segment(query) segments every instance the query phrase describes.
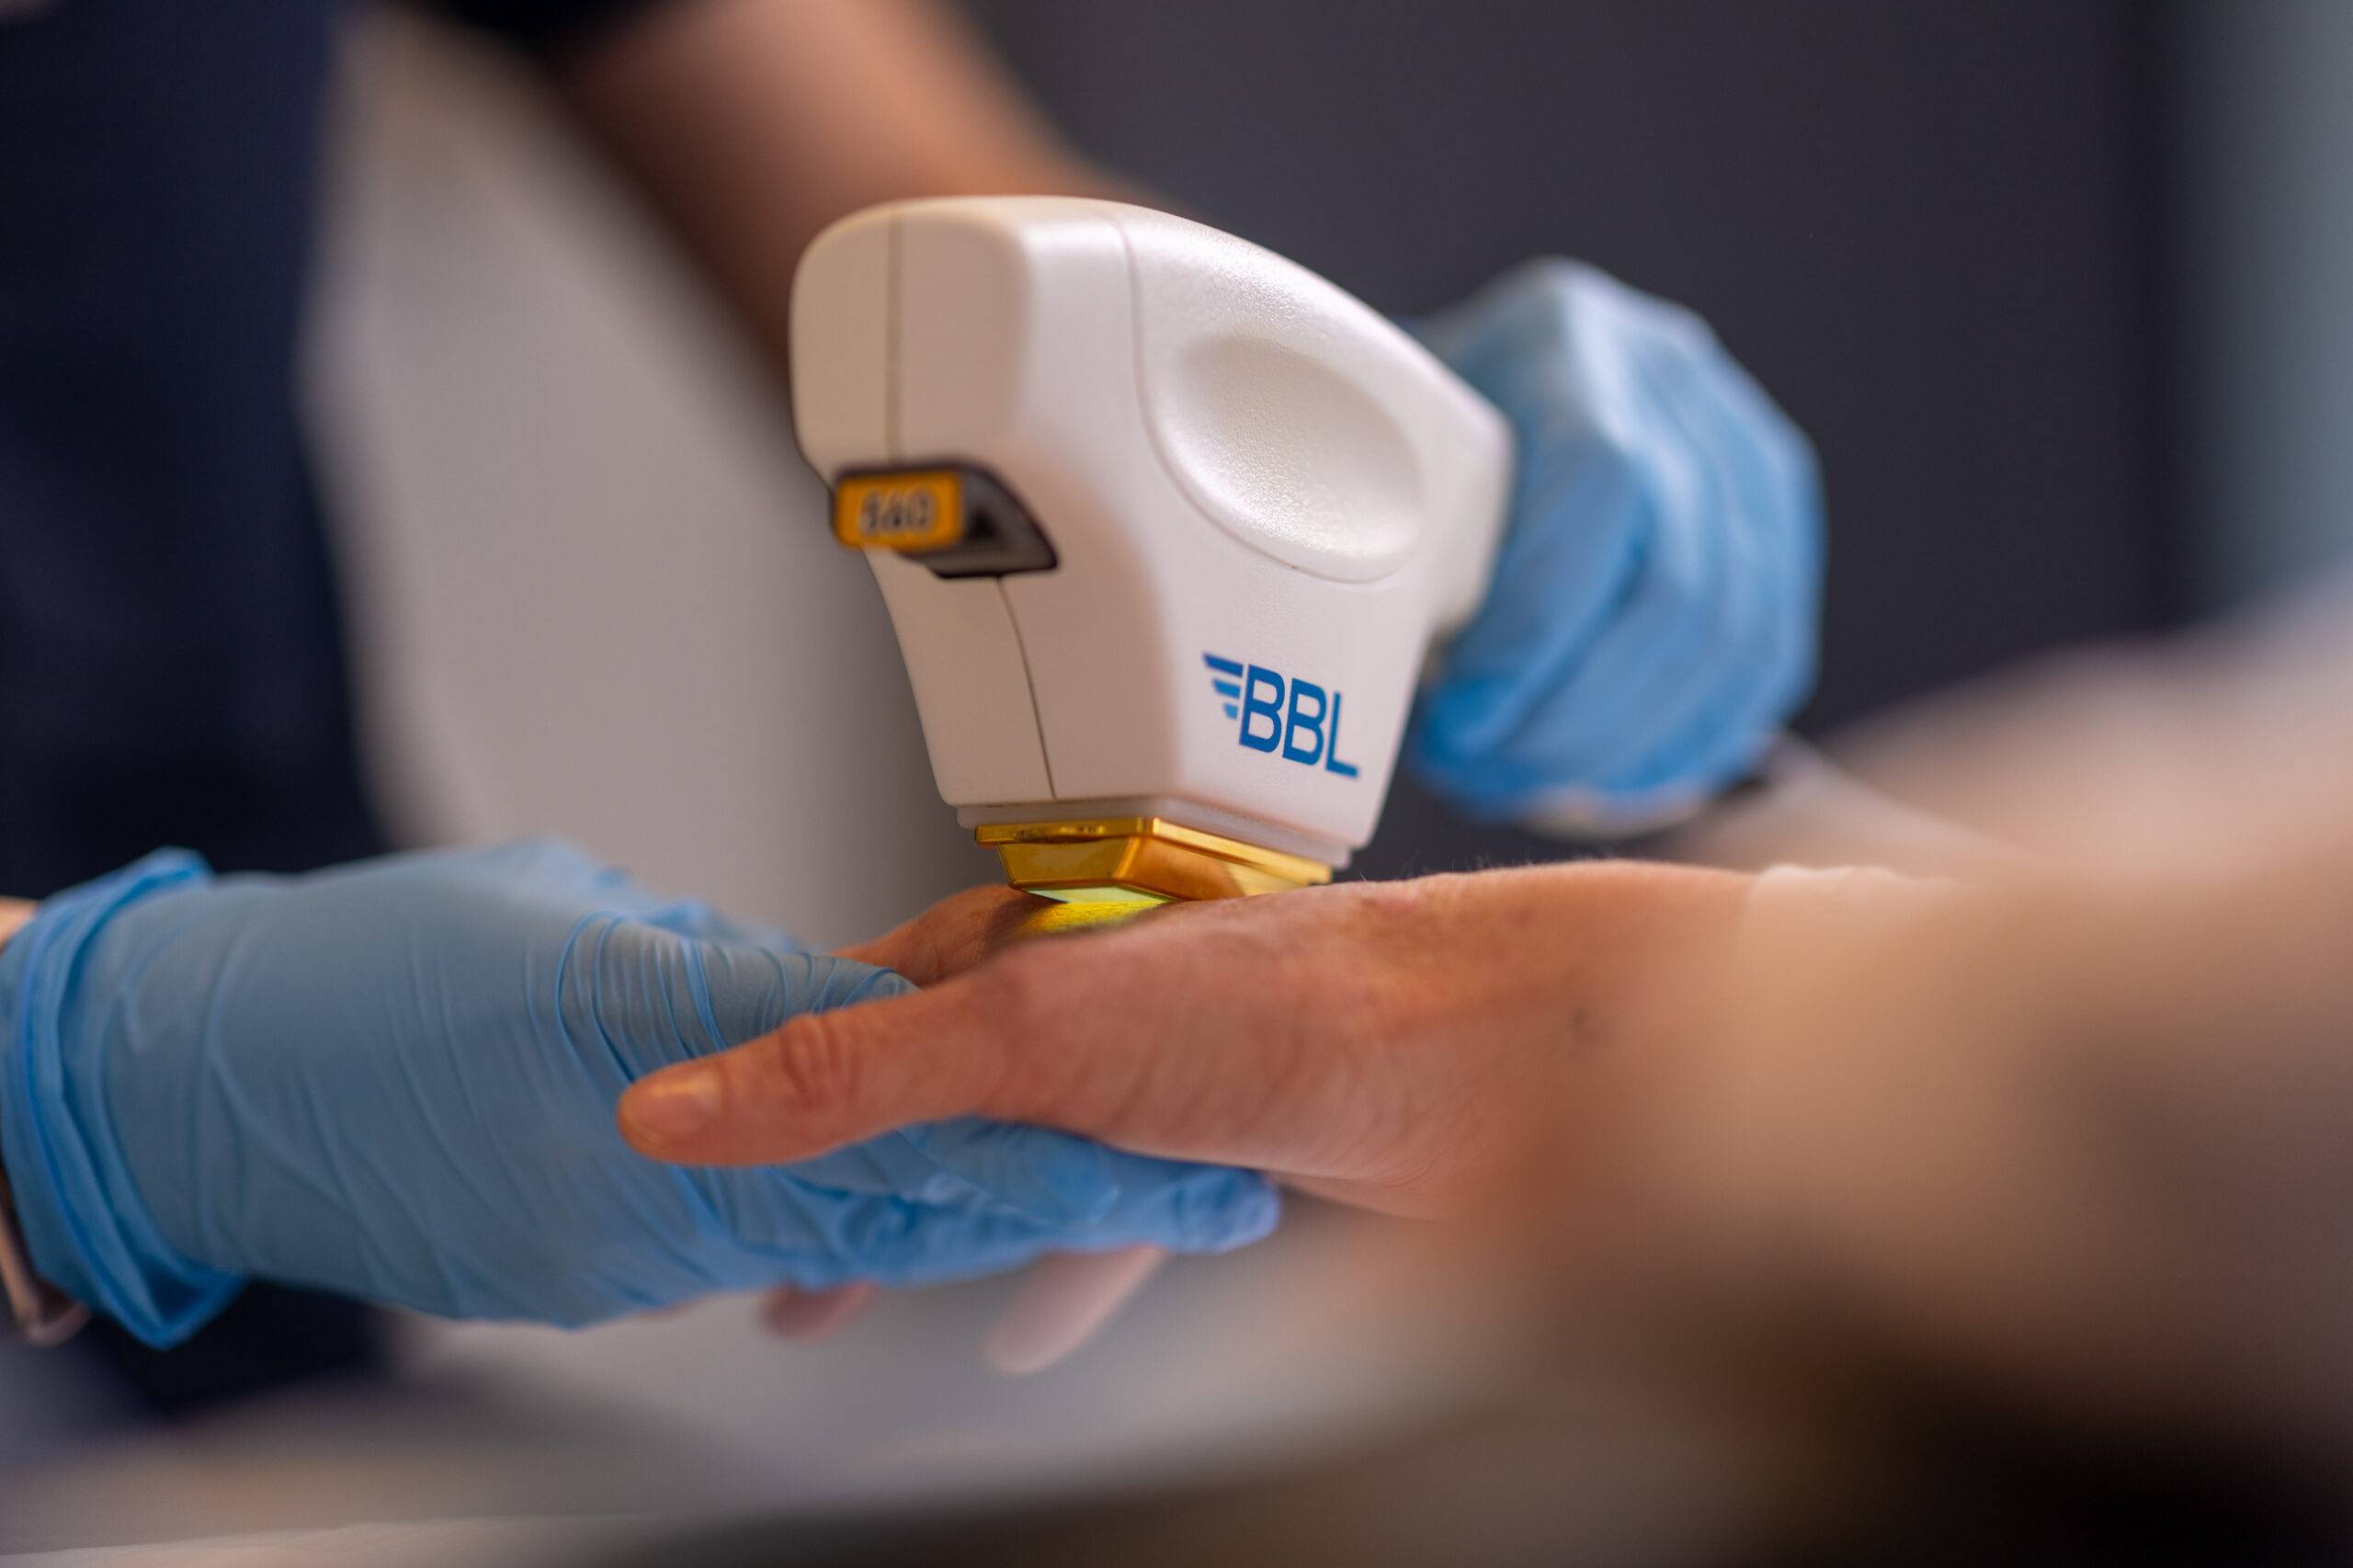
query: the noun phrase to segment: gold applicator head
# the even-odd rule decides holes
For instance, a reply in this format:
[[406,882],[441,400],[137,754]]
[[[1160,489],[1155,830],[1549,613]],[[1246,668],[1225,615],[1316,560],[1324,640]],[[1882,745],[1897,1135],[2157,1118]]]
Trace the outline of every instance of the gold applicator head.
[[976,842],[997,851],[1010,884],[1054,901],[1137,906],[1280,892],[1330,881],[1331,868],[1313,859],[1263,848],[1245,842],[1150,816],[981,825],[975,832]]

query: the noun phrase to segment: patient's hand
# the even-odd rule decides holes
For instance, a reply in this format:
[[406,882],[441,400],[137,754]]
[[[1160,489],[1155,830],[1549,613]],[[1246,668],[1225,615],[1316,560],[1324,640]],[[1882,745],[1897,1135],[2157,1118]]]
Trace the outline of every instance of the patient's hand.
[[893,968],[927,988],[915,994],[801,1018],[723,1055],[654,1075],[623,1100],[622,1129],[642,1152],[676,1162],[733,1164],[797,1160],[894,1126],[969,1112],[1080,1131],[1129,1150],[1258,1167],[1310,1191],[1397,1213],[1445,1213],[1531,1159],[1553,1160],[1590,1125],[1614,1067],[1670,1051],[1682,1034],[1692,975],[1710,971],[1733,931],[1747,879],[1719,872],[1626,863],[1590,863],[1337,887],[1158,911],[1115,926],[1047,941],[1016,941],[1052,907],[1006,889],[962,893],[849,956]]

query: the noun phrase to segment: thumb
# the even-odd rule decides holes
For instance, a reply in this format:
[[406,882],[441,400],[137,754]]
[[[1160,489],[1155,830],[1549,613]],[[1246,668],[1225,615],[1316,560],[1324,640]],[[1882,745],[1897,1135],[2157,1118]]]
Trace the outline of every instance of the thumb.
[[620,1128],[631,1145],[654,1159],[699,1165],[781,1164],[801,1160],[900,1126],[990,1109],[1009,1073],[1016,1035],[1004,1020],[991,1020],[969,981],[954,981],[935,988],[834,1011],[801,1013],[772,1031],[731,1051],[667,1067],[631,1087],[620,1104]]

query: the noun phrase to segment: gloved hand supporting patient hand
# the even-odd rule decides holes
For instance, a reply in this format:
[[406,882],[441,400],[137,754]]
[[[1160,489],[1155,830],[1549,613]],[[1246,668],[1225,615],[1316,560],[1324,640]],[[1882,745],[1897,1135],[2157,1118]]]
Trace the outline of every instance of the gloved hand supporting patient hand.
[[528,842],[488,850],[411,854],[301,878],[211,877],[195,857],[169,851],[51,900],[0,956],[0,1142],[35,1266],[50,1281],[160,1346],[192,1333],[250,1276],[310,1285],[442,1313],[579,1324],[720,1290],[779,1284],[910,1283],[1008,1268],[1041,1254],[1151,1244],[1190,1251],[1238,1245],[1270,1227],[1276,1204],[1258,1176],[1120,1153],[1060,1133],[966,1119],[895,1131],[790,1167],[716,1170],[654,1165],[629,1150],[614,1126],[613,1106],[641,1075],[756,1037],[796,1017],[909,990],[887,970],[795,949],[781,936],[651,894],[564,846]]
[[1625,832],[1669,822],[1749,770],[1807,692],[1813,676],[1823,526],[1814,462],[1806,440],[1695,316],[1581,265],[1543,260],[1509,273],[1467,301],[1415,325],[1425,344],[1506,414],[1517,434],[1518,469],[1510,514],[1486,603],[1450,648],[1409,734],[1409,756],[1424,777],[1474,814],[1595,833]]

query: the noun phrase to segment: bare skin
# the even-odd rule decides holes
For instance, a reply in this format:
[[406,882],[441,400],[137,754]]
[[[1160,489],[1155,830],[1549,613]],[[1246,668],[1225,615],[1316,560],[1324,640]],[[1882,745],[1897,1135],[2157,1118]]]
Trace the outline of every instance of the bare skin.
[[1117,926],[1041,942],[1015,941],[1039,907],[1029,896],[996,888],[960,894],[851,955],[897,969],[927,988],[905,998],[800,1018],[734,1051],[649,1077],[622,1100],[622,1131],[647,1155],[702,1165],[796,1161],[905,1123],[970,1113],[1063,1128],[1142,1153],[1262,1168],[1301,1189],[1384,1212],[1433,1216],[1457,1212],[1525,1165],[1550,1160],[1592,1118],[1608,1062],[1671,1051],[1686,1028],[1691,993],[1665,982],[1704,972],[1731,940],[1748,880],[1726,872],[1598,862],[1340,887],[1163,911]]

